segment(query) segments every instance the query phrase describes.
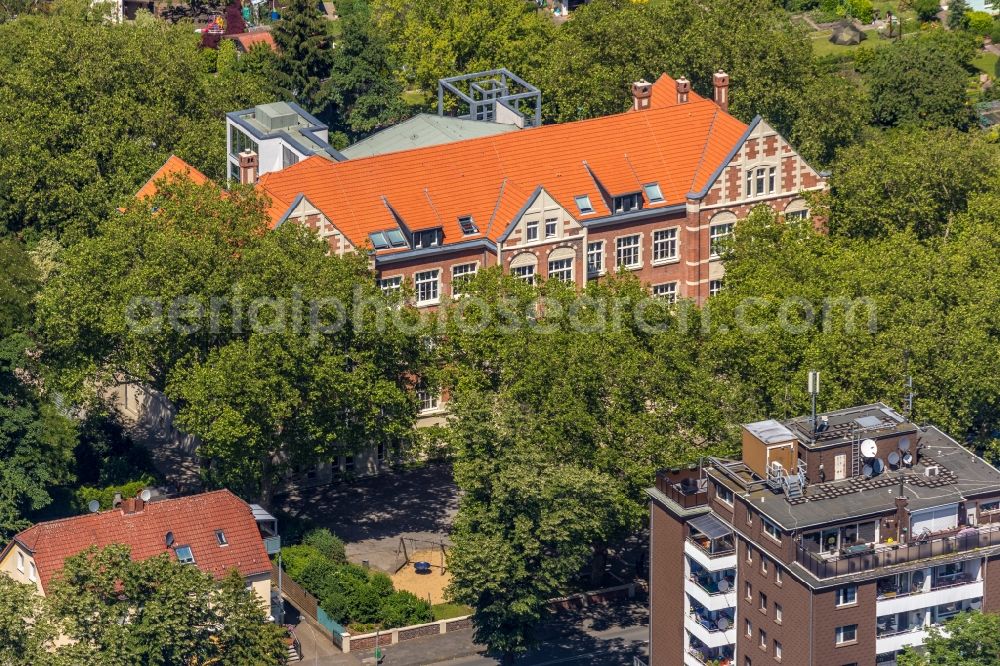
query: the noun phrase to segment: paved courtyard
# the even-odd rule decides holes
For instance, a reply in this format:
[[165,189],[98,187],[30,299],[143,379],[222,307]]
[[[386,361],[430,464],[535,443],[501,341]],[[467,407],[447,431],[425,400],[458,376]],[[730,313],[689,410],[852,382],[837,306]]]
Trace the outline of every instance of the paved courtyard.
[[397,556],[400,538],[416,540],[407,544],[407,548],[426,549],[439,542],[450,546],[449,533],[457,509],[459,492],[453,481],[450,465],[430,464],[413,470],[386,473],[376,476],[359,479],[348,484],[341,483],[292,491],[277,498],[276,503],[295,517],[307,517],[317,525],[328,528],[344,541],[349,559],[358,563],[367,560],[373,568],[391,573],[403,560],[401,555]]

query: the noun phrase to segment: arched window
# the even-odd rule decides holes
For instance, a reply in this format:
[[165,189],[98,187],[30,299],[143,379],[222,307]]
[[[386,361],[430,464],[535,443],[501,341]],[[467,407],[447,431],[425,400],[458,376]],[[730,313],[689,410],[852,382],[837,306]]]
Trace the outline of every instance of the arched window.
[[786,220],[804,220],[809,218],[809,210],[804,199],[800,198],[796,198],[787,205],[784,210],[784,216]]
[[510,274],[531,284],[534,284],[537,271],[537,258],[532,252],[522,252],[513,258],[510,265]]

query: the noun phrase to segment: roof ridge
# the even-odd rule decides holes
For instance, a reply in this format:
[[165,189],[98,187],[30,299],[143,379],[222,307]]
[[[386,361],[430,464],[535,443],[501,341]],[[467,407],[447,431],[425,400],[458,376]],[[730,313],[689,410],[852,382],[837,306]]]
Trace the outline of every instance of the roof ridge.
[[708,130],[705,135],[705,141],[699,161],[693,173],[691,184],[689,186],[689,192],[693,192],[696,183],[702,167],[704,163],[713,129],[721,111],[721,108],[717,108],[709,125]]

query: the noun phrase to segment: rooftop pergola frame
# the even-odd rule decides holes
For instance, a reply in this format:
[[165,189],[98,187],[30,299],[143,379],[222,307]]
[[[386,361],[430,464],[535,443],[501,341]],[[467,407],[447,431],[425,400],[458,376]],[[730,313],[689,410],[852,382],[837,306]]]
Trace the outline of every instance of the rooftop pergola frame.
[[457,118],[475,120],[494,121],[497,115],[497,105],[504,106],[523,118],[525,127],[532,127],[541,125],[541,91],[505,68],[500,68],[440,79],[438,83],[438,115],[444,116],[446,96],[455,96],[458,101],[460,114]]

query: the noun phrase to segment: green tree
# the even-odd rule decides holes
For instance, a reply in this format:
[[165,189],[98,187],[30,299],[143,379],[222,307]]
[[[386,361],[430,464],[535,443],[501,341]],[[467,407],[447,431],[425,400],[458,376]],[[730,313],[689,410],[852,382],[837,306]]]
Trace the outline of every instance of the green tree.
[[30,511],[43,508],[52,501],[48,491],[52,486],[70,480],[76,436],[73,424],[40,393],[36,383],[27,378],[37,375],[38,368],[31,352],[36,348],[29,336],[33,313],[33,303],[39,288],[38,273],[28,254],[16,239],[0,237],[0,265],[5,267],[0,279],[0,537],[5,538],[28,525],[26,517]]
[[281,17],[274,27],[272,33],[279,52],[277,61],[278,77],[277,84],[283,95],[293,99],[311,113],[324,116],[329,104],[328,92],[323,87],[331,72],[333,41],[331,37],[329,23],[314,0],[291,0],[281,12]]
[[[409,431],[416,408],[403,383],[419,363],[420,348],[406,331],[414,312],[392,310],[361,255],[327,256],[328,246],[305,226],[290,223],[268,231],[263,199],[251,190],[237,189],[224,196],[214,184],[198,187],[183,179],[166,185],[152,202],[135,203],[129,211],[104,223],[96,237],[77,244],[66,253],[66,265],[43,294],[41,323],[46,343],[46,359],[61,387],[77,400],[87,400],[96,388],[127,380],[146,384],[169,395],[179,405],[178,424],[202,440],[201,455],[211,459],[210,478],[269,502],[274,483],[290,465],[310,464],[381,443],[391,446]],[[347,318],[338,307],[354,308]]]
[[8,576],[4,575],[0,577],[0,664],[7,666],[32,666],[43,662],[46,651],[55,637],[52,625],[42,613],[43,599],[38,595],[34,586],[18,583]]
[[367,0],[348,0],[337,5],[342,27],[341,37],[334,52],[330,82],[330,96],[336,106],[338,125],[352,136],[362,136],[401,119],[407,112],[401,96],[402,87],[390,58],[388,45],[373,21]]
[[866,58],[859,58],[858,63],[870,92],[873,119],[876,124],[889,127],[907,123],[914,123],[929,127],[952,126],[962,129],[969,127],[973,119],[972,112],[966,101],[966,91],[971,60],[975,50],[971,37],[962,33],[953,33],[936,30],[896,42],[889,46],[873,50]]
[[837,74],[828,74],[813,78],[806,84],[796,108],[795,119],[790,136],[791,141],[802,156],[816,165],[831,165],[837,151],[854,144],[860,140],[870,119],[870,112],[866,89],[847,78]]
[[900,666],[1000,666],[1000,617],[992,613],[969,612],[960,614],[946,623],[943,631],[936,627],[931,628],[929,635],[925,640],[923,652],[918,652],[909,647],[897,659]]
[[967,30],[969,27],[969,14],[971,7],[966,0],[954,0],[948,3],[948,13],[947,24],[949,29],[954,30]]
[[831,179],[829,227],[832,233],[860,237],[873,237],[886,234],[893,230],[910,229],[923,238],[946,233],[954,216],[966,209],[970,196],[1000,187],[995,174],[1000,166],[1000,149],[975,134],[965,134],[949,129],[927,130],[912,128],[887,132],[873,136],[869,141],[844,150],[839,157]]
[[747,122],[759,113],[784,132],[789,128],[802,87],[811,74],[811,46],[803,31],[794,25],[782,8],[764,0],[711,0],[704,2],[631,3],[624,0],[596,0],[581,8],[560,28],[536,81],[544,93],[547,117],[563,121],[624,111],[629,105],[629,83],[643,77],[652,82],[663,73],[690,78],[695,91],[711,99],[713,92],[713,72],[722,67],[731,77],[730,106],[732,113]]
[[80,10],[75,4],[64,2],[54,5],[52,15],[26,15],[0,26],[0,153],[7,156],[0,165],[0,228],[68,234],[70,240],[92,233],[97,224],[137,190],[170,153],[176,153],[210,175],[221,178],[225,173],[225,137],[220,124],[222,113],[266,101],[268,81],[235,69],[218,77],[205,71],[199,49],[199,37],[186,25],[169,26],[161,21],[114,24],[91,14],[86,2]]
[[935,0],[913,0],[912,6],[920,21],[927,22],[934,21],[941,10],[940,3]]
[[540,65],[548,55],[548,47],[554,31],[551,21],[537,12],[534,5],[523,0],[426,0],[416,3],[405,0],[369,0],[379,30],[383,33],[403,80],[425,91],[435,91],[440,78],[501,67],[505,67],[523,77]]
[[98,550],[93,548],[67,559],[47,598],[48,612],[70,643],[56,650],[59,657],[106,666],[139,664],[145,666],[192,663],[247,664],[284,664],[287,656],[281,628],[267,621],[263,600],[253,595],[237,572],[232,572],[220,583],[196,567],[183,565],[165,555],[141,561],[132,561],[128,547],[117,545]]

